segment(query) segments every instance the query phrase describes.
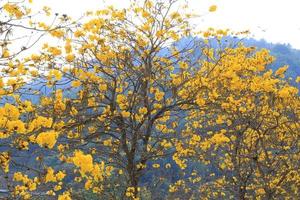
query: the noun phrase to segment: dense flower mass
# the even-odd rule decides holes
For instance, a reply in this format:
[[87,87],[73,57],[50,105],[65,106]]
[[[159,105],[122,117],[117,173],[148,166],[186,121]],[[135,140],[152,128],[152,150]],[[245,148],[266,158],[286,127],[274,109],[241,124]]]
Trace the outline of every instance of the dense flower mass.
[[[1,44],[0,63],[1,67],[0,90],[0,182],[7,199],[56,199],[60,200],[83,199],[272,199],[293,199],[300,191],[299,149],[300,111],[299,85],[300,77],[293,79],[288,76],[289,69],[287,65],[274,69],[269,66],[276,60],[267,50],[244,46],[233,38],[243,36],[248,32],[234,33],[227,30],[211,28],[195,32],[190,20],[196,16],[188,12],[187,5],[178,0],[153,0],[133,1],[128,8],[120,9],[109,6],[100,10],[88,11],[81,20],[75,21],[64,15],[57,14],[53,16],[49,7],[43,7],[44,17],[55,17],[52,24],[41,21],[30,12],[25,2],[8,2],[1,3],[0,16],[9,21],[0,23],[0,40]],[[28,55],[22,57],[9,46],[16,41],[10,33],[23,28],[52,38],[42,45],[38,52],[32,54],[24,47],[21,52]],[[218,6],[212,5],[207,11],[215,12]],[[13,26],[14,20],[25,25]],[[58,44],[51,44],[52,39]],[[183,9],[177,11],[178,6]]]
[[48,132],[43,132],[39,134],[36,138],[36,143],[40,145],[42,148],[43,146],[51,149],[54,147],[54,146],[57,140],[58,134],[57,132],[53,131],[46,131]]

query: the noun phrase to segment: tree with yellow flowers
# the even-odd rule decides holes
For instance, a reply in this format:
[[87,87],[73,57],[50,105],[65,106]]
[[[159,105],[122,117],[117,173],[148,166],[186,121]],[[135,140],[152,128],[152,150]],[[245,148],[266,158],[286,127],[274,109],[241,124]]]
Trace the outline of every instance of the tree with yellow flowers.
[[[4,67],[5,78],[0,85],[1,104],[0,109],[0,145],[1,187],[7,190],[6,197],[13,199],[32,199],[36,198],[51,199],[196,199],[273,199],[296,196],[299,186],[298,141],[300,106],[298,90],[285,79],[286,65],[274,73],[267,66],[275,60],[266,50],[258,50],[240,45],[223,47],[221,38],[230,34],[228,30],[209,29],[203,32],[195,32],[189,20],[194,16],[183,10],[179,12],[175,9],[182,3],[177,0],[145,0],[140,2],[135,1],[126,9],[116,9],[112,6],[99,10],[87,12],[83,21],[70,26],[65,16],[60,19],[63,25],[52,29],[43,22],[33,23],[59,42],[59,45],[44,43],[39,53],[30,54],[19,60],[17,55],[10,59]],[[19,12],[25,13],[15,4],[7,3],[3,7],[8,16],[19,18]],[[220,47],[209,45],[212,38],[216,40]],[[208,10],[213,13],[217,6],[212,6]]]
[[[216,55],[218,61],[214,63],[203,62],[199,77],[192,81],[198,87],[205,87],[204,91],[197,94],[196,101],[199,108],[191,111],[188,117],[189,122],[183,132],[185,139],[178,140],[176,147],[178,151],[174,154],[182,159],[178,163],[198,162],[206,166],[207,172],[197,172],[205,176],[198,183],[199,189],[194,193],[212,199],[278,199],[286,197],[292,197],[298,193],[299,183],[299,163],[297,158],[299,154],[299,92],[297,88],[289,84],[284,78],[284,74],[287,69],[286,65],[274,72],[266,67],[274,60],[266,50],[256,51],[252,48],[247,48],[242,46],[235,49],[226,49],[223,55]],[[189,187],[182,184],[178,190],[182,187]],[[184,163],[181,168],[187,168]],[[176,194],[176,188],[171,190]],[[183,93],[191,93],[187,91]]]

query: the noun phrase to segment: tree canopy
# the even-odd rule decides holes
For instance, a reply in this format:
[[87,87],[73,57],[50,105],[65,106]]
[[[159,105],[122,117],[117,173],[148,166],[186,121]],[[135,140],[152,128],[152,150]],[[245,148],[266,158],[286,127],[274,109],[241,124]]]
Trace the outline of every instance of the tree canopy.
[[[74,21],[65,15],[52,14],[48,8],[44,7],[44,14],[55,19],[49,24],[38,20],[29,10],[30,5],[23,2],[5,2],[1,7],[0,14],[6,21],[0,23],[1,48],[0,60],[2,77],[0,81],[0,186],[5,192],[5,197],[13,199],[146,199],[270,199],[293,198],[299,194],[300,182],[299,158],[300,102],[298,89],[285,76],[288,66],[284,65],[274,71],[269,67],[275,60],[268,50],[245,46],[233,40],[225,45],[221,39],[227,36],[242,36],[248,32],[233,33],[229,30],[213,29],[196,31],[190,20],[198,16],[188,13],[188,5],[178,0],[144,0],[133,1],[127,9],[117,9],[112,6],[100,10],[90,11],[79,21]],[[21,28],[38,34],[37,41],[42,41],[42,37],[57,41],[57,45],[45,42],[37,52],[31,53],[30,48],[36,41],[19,49],[9,47],[17,41],[10,34]],[[213,4],[206,12],[214,12],[218,8]],[[217,45],[210,43],[211,38],[216,39]]]

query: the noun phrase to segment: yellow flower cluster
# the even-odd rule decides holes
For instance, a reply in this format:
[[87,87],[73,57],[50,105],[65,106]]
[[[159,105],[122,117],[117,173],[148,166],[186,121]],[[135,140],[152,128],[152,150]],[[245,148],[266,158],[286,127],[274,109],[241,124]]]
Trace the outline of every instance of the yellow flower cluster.
[[37,144],[38,144],[42,147],[44,147],[52,149],[56,143],[58,136],[59,135],[58,132],[56,132],[52,130],[52,131],[43,132],[39,134],[36,138],[36,140]]
[[19,120],[21,113],[20,115],[20,110],[24,109],[21,106],[20,108],[11,104],[6,103],[4,106],[0,108],[0,128],[4,128],[7,129],[3,132],[0,132],[0,138],[6,138],[10,136],[10,134],[14,132],[23,134],[26,133],[25,123],[23,121]]
[[8,153],[9,152],[4,152],[0,153],[0,166],[3,170],[5,173],[9,172],[9,167],[10,157]]
[[77,151],[74,153],[74,157],[72,159],[73,164],[80,168],[80,172],[84,174],[88,172],[90,172],[94,169],[93,158],[92,156],[88,154],[86,155],[81,151]]
[[21,10],[20,7],[19,7],[15,4],[8,3],[4,5],[3,8],[5,11],[9,13],[9,15],[16,17],[17,19],[21,19],[20,18],[25,15],[24,14]]
[[221,133],[214,134],[212,138],[210,140],[211,142],[218,145],[223,143],[231,141],[230,140],[230,139],[224,135],[223,131],[219,132]]
[[50,34],[54,37],[60,38],[64,36],[65,32],[62,30],[56,29],[58,30],[54,30],[50,31]]
[[59,113],[63,112],[66,108],[65,100],[63,98],[63,91],[60,89],[58,89],[55,94],[56,100],[55,98],[54,107],[55,111]]
[[20,196],[24,199],[30,199],[31,195],[29,192],[32,191],[36,190],[39,183],[39,181],[37,177],[33,178],[35,179],[31,179],[27,176],[29,175],[24,175],[20,172],[16,172],[13,177],[14,181],[21,182],[24,184],[20,185],[16,185],[14,189],[14,195],[19,196]]
[[55,69],[51,69],[53,70],[50,70],[47,78],[49,79],[47,80],[52,80],[50,79],[55,78],[57,80],[61,80],[62,76],[62,74],[59,70]]
[[4,106],[5,107],[0,108],[0,117],[5,117],[9,120],[15,120],[19,119],[20,114],[19,109],[15,106],[11,104],[6,103]]
[[139,198],[135,196],[135,193],[140,191],[140,187],[135,188],[133,187],[128,187],[126,190],[126,194],[125,192],[126,197],[129,197],[134,200],[139,200]]
[[62,194],[58,196],[58,200],[72,200],[70,192],[66,191],[68,192],[65,192]]
[[14,131],[18,133],[25,133],[26,131],[24,122],[23,122],[20,120],[15,120],[11,121],[8,121],[6,125],[8,131],[12,132]]
[[146,107],[143,107],[139,108],[138,112],[140,115],[144,115],[147,114],[148,111]]
[[160,91],[156,91],[155,94],[155,98],[157,101],[161,101],[164,97],[164,92]]
[[156,168],[160,168],[160,164],[156,163],[152,165],[152,167],[158,169]]
[[288,86],[281,88],[278,92],[278,96],[282,98],[288,98],[292,97],[298,93],[298,89],[294,87]]
[[275,73],[275,75],[280,77],[283,78],[284,76],[284,74],[288,68],[287,64],[286,66],[280,67]]
[[54,172],[53,168],[49,167],[47,169],[47,173],[45,177],[45,183],[49,182],[53,182],[62,181],[66,175],[63,171],[60,171],[55,174],[55,170]]
[[38,116],[30,122],[28,126],[28,132],[30,132],[34,130],[38,130],[43,127],[47,128],[51,128],[51,127],[53,123],[53,122],[52,118],[49,118],[41,116]]
[[179,190],[180,187],[184,187],[185,185],[185,181],[183,180],[179,180],[174,183],[175,184],[169,185],[169,192],[172,193],[177,192],[175,191]]
[[58,47],[49,47],[48,50],[49,53],[54,56],[58,56],[62,54],[61,48],[60,50]]
[[125,95],[124,95],[121,94],[117,95],[116,101],[118,104],[121,110],[125,110],[128,106],[128,104],[127,99]]
[[[101,185],[99,187],[99,183],[103,182],[105,177],[111,176],[111,173],[113,169],[113,167],[109,166],[105,166],[104,162],[98,163],[93,163],[93,159],[92,155],[88,154],[84,154],[82,151],[79,150],[75,151],[74,156],[70,158],[70,162],[72,162],[75,166],[79,167],[79,171],[82,177],[86,178],[85,187],[86,190],[92,189],[94,193],[99,193],[103,191],[103,189]],[[79,179],[81,180],[80,176]]]
[[34,111],[34,108],[31,101],[25,100],[23,103],[22,107],[25,112],[30,112]]
[[217,6],[215,5],[211,5],[209,8],[209,12],[215,12],[217,10]]
[[121,111],[121,115],[125,118],[128,118],[130,116],[130,112],[126,111],[122,110],[124,111]]

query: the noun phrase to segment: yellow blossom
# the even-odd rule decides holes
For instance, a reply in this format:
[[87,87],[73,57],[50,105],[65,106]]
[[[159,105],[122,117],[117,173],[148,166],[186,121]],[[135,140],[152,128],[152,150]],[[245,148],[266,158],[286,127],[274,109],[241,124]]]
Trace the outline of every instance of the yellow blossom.
[[47,147],[51,149],[53,148],[56,142],[58,137],[58,133],[54,131],[46,131],[48,132],[43,132],[38,135],[36,139],[36,142],[42,147]]
[[209,12],[215,12],[217,10],[217,6],[215,5],[211,5],[209,8]]

